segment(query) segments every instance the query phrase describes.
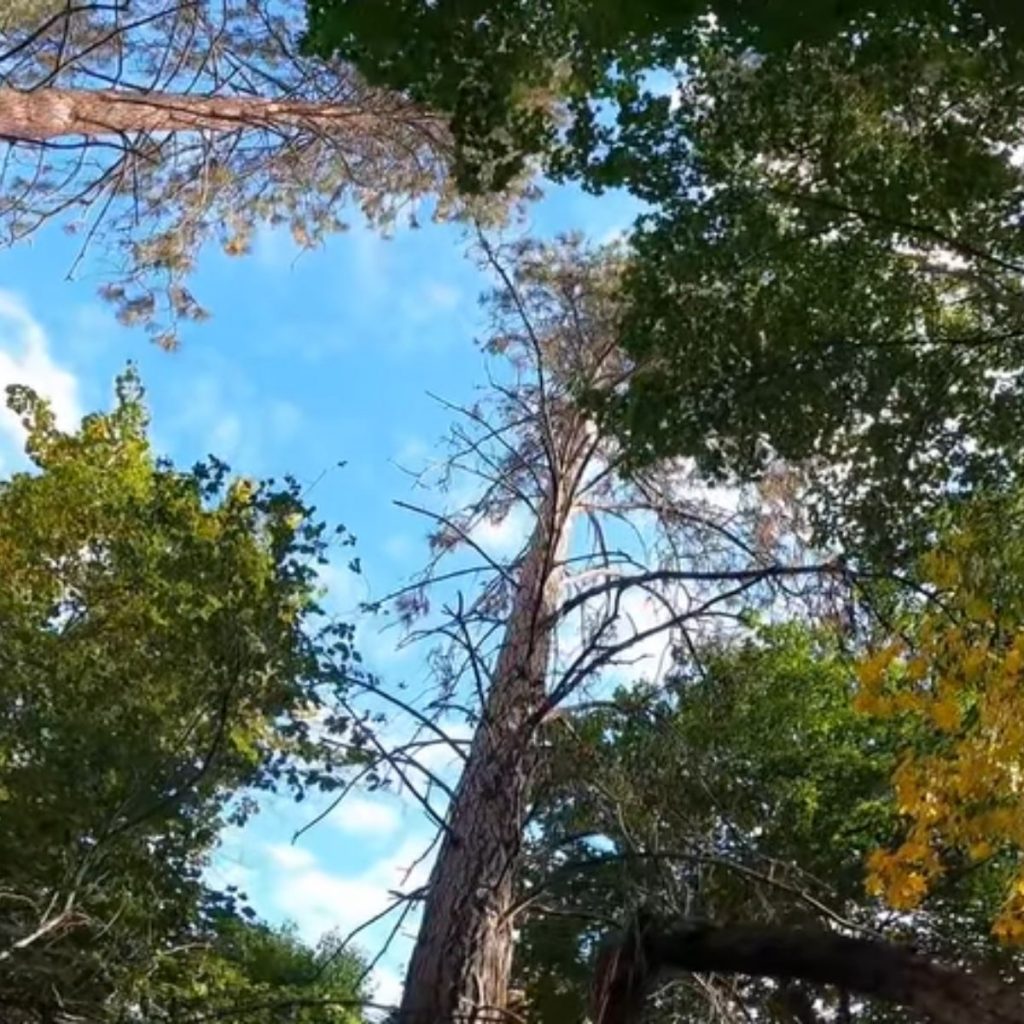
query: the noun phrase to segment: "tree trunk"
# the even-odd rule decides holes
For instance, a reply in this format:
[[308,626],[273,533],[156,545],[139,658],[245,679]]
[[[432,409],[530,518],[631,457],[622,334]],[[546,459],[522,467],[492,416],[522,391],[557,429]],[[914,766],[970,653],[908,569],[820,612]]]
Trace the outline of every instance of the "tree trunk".
[[[534,741],[537,713],[542,710],[553,637],[550,622],[562,583],[564,554],[573,512],[571,494],[556,494],[542,508],[520,570],[518,585],[480,725],[477,729],[449,812],[448,825],[429,884],[422,922],[407,974],[399,1018],[403,1024],[452,1024],[456,1022],[505,1020],[513,952],[513,887],[535,767]],[[564,472],[562,480],[575,480],[574,472]]]
[[637,924],[603,954],[598,965],[592,1018],[596,1024],[638,1024],[650,984],[663,973],[679,971],[742,975],[833,986],[841,990],[910,1009],[937,1024],[1022,1024],[1024,1020],[1024,993],[992,975],[967,972],[937,964],[901,946],[880,941],[857,939],[823,931],[808,931],[771,926],[647,923]]
[[154,92],[137,94],[119,90],[87,90],[48,88],[26,91],[0,87],[0,139],[42,142],[64,136],[96,137],[129,135],[142,132],[163,133],[189,131],[227,132],[247,128],[304,128],[324,133],[372,135],[390,121],[400,120],[404,124],[437,133],[441,124],[435,117],[394,101],[375,110],[356,105],[244,97],[181,95]]

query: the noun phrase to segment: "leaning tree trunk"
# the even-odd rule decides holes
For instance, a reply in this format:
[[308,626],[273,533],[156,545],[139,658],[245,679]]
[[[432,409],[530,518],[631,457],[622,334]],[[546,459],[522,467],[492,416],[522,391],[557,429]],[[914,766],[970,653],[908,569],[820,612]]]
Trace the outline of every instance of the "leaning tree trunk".
[[1024,1020],[1024,991],[992,974],[974,973],[933,962],[907,948],[887,942],[776,926],[734,924],[718,926],[705,922],[647,921],[635,921],[620,937],[608,944],[599,959],[591,1018],[597,1024],[640,1024],[646,999],[657,982],[676,972],[713,973],[802,982],[832,988],[905,1008],[936,1024],[1022,1024]]
[[352,133],[367,137],[395,120],[428,133],[442,133],[440,120],[398,100],[367,108],[360,105],[252,97],[186,95],[155,92],[134,94],[123,90],[93,90],[46,88],[26,91],[0,87],[0,139],[42,142],[67,135],[91,138],[149,133],[196,131],[225,132],[248,128],[276,129],[297,128],[342,135]]
[[579,463],[564,472],[542,508],[519,573],[517,589],[483,713],[449,812],[448,824],[429,883],[420,930],[407,972],[399,1019],[405,1024],[452,1024],[457,1021],[500,1021],[507,1006],[513,951],[513,888],[535,767],[534,742],[538,713],[542,711],[554,630],[551,620],[564,574],[564,555],[573,513],[573,490]]

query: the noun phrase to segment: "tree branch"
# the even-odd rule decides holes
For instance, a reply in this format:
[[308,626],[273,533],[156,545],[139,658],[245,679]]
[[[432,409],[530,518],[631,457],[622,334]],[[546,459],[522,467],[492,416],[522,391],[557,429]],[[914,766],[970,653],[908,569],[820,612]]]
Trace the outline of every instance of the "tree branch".
[[1024,992],[996,977],[937,964],[899,945],[827,932],[755,925],[717,925],[687,921],[647,921],[639,920],[605,950],[595,988],[596,1024],[634,1024],[653,979],[667,972],[734,974],[830,986],[911,1010],[938,1024],[1020,1024],[1024,1019]]

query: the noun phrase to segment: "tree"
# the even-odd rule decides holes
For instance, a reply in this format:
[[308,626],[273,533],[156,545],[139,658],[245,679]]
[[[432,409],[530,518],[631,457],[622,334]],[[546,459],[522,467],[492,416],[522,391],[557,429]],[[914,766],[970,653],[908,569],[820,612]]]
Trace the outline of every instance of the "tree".
[[208,935],[182,955],[161,959],[131,995],[145,1021],[179,1024],[218,1017],[262,1024],[280,1020],[283,1013],[296,1024],[361,1024],[364,1019],[366,965],[356,953],[338,949],[335,937],[327,936],[315,949],[304,944],[290,927],[272,928],[262,923],[246,921],[235,915],[217,915],[208,924]]
[[87,417],[76,433],[59,432],[47,403],[22,386],[9,388],[9,406],[22,417],[34,471],[17,473],[0,484],[0,634],[0,815],[0,1005],[3,1016],[45,1021],[64,1015],[101,1018],[154,962],[187,949],[209,915],[233,909],[238,897],[210,892],[201,877],[221,827],[253,813],[252,791],[280,786],[301,797],[308,787],[329,786],[342,758],[326,742],[345,725],[330,715],[351,671],[351,626],[316,626],[315,567],[328,542],[293,481],[283,487],[229,479],[227,466],[213,459],[185,473],[154,457],[149,447],[140,381],[131,369],[119,379],[114,410]]
[[[602,673],[626,665],[660,637],[687,644],[695,633],[735,622],[741,604],[787,600],[797,607],[818,578],[842,590],[845,580],[841,566],[809,562],[783,519],[766,524],[758,507],[724,510],[688,490],[688,476],[678,465],[662,465],[628,481],[618,476],[619,454],[572,396],[577,383],[614,387],[620,373],[614,333],[619,262],[615,252],[591,251],[574,239],[550,246],[523,244],[498,251],[482,238],[484,258],[498,278],[487,348],[507,361],[494,375],[492,399],[460,410],[445,482],[460,490],[479,480],[479,494],[450,513],[413,508],[434,522],[431,560],[423,574],[383,602],[410,631],[409,639],[436,642],[429,659],[437,686],[428,699],[410,702],[400,691],[370,680],[366,700],[399,708],[419,739],[388,745],[396,730],[369,729],[364,744],[377,785],[383,771],[421,803],[439,829],[435,863],[427,885],[394,900],[399,925],[414,904],[422,904],[422,918],[406,976],[400,1019],[442,1021],[492,1017],[509,1009],[518,879],[526,830],[549,767],[547,734],[554,721],[577,713],[601,686]],[[527,538],[514,558],[494,557],[480,532],[521,520]],[[425,742],[446,747],[462,762],[455,785],[417,757]],[[448,730],[453,715],[469,720],[474,734],[468,744],[455,743]],[[461,587],[479,580],[468,596]]]
[[[603,144],[616,140],[618,129],[637,129],[645,76],[657,69],[679,72],[678,62],[694,60],[709,41],[772,56],[861,34],[901,33],[910,27],[968,36],[971,42],[985,41],[992,32],[1015,44],[1024,39],[1024,18],[992,0],[929,0],[925,2],[856,0],[839,8],[829,2],[807,5],[784,2],[767,6],[747,0],[723,0],[666,5],[650,2],[627,5],[611,0],[590,3],[526,2],[510,6],[483,0],[470,4],[424,0],[311,0],[305,50],[315,53],[339,53],[354,61],[372,81],[404,90],[450,115],[460,156],[461,183],[470,190],[491,187],[518,170],[533,153],[547,156],[554,170],[582,171],[591,185],[637,184],[659,158],[648,139],[630,163],[624,150],[601,151]],[[664,129],[663,103],[646,110],[648,126],[658,133]],[[550,100],[567,100],[570,128],[559,138],[560,119]],[[609,101],[616,118],[597,118],[591,101]]]
[[954,492],[1011,486],[1020,478],[1020,392],[1004,384],[1020,370],[1021,309],[1020,151],[1024,143],[1024,24],[1006,5],[984,2],[802,4],[521,3],[318,0],[310,4],[309,50],[348,56],[372,81],[400,88],[450,115],[464,188],[489,189],[533,154],[544,154],[549,172],[595,191],[624,186],[649,207],[634,227],[632,267],[625,277],[619,337],[636,370],[622,390],[593,396],[637,464],[684,454],[715,479],[760,477],[779,460],[801,466],[810,478],[818,535],[888,559],[924,544],[930,510]]
[[[634,925],[619,946],[610,951],[609,965],[597,995],[595,1024],[632,1024],[639,1021],[650,986],[669,972],[682,970],[733,975],[740,974],[834,985],[858,995],[867,995],[910,1010],[938,1024],[959,1024],[969,1017],[985,1024],[1012,1024],[1020,1019],[1024,1004],[1022,991],[992,975],[987,976],[931,963],[909,950],[884,943],[819,931],[802,932],[777,928],[653,922],[644,927]],[[789,1004],[790,1020],[815,1020],[813,1005],[809,1001]]]
[[[866,717],[850,705],[854,659],[836,630],[793,624],[759,628],[745,638],[705,646],[680,660],[665,686],[623,690],[614,701],[579,716],[555,734],[549,785],[542,794],[524,860],[517,982],[525,989],[531,1018],[542,1022],[581,1019],[607,929],[637,913],[664,922],[724,922],[749,936],[835,932],[897,943],[912,942],[917,953],[935,962],[964,963],[1009,977],[1019,958],[993,941],[988,928],[1015,868],[1008,856],[950,874],[913,913],[894,914],[864,888],[865,851],[891,843],[902,830],[889,779],[912,732],[901,722]],[[771,984],[757,969],[741,971],[747,978],[691,970],[663,978],[648,1010],[651,1019],[677,1022],[746,1019],[790,1020],[787,1005],[803,998],[861,1023],[901,1021],[906,1018],[878,1001],[879,993],[831,990],[806,977],[798,990]]]
[[300,12],[290,3],[194,0],[112,0],[98,3],[54,2],[20,4],[0,17],[0,138],[7,143],[0,183],[0,214],[9,242],[25,237],[54,217],[83,239],[82,251],[102,237],[111,264],[104,294],[115,303],[122,321],[146,323],[157,340],[172,345],[177,319],[200,319],[206,314],[184,283],[203,243],[214,239],[230,254],[246,253],[259,223],[287,225],[300,248],[316,245],[325,233],[343,228],[342,207],[349,200],[382,227],[425,195],[446,193],[447,132],[439,119],[393,94],[367,87],[350,67],[297,55]]
[[[917,736],[894,771],[893,784],[906,827],[900,842],[876,849],[870,860],[872,887],[898,909],[913,909],[945,875],[967,866],[1017,860],[1023,839],[1020,777],[1024,740],[1020,719],[1019,683],[1024,652],[1020,574],[1022,548],[1020,496],[978,501],[955,517],[934,549],[922,558],[920,569],[924,598],[907,603],[877,628],[874,647],[859,663],[857,705],[862,712],[880,719],[900,718],[911,724]],[[1002,905],[992,913],[994,933],[1009,944],[1024,942],[1024,878],[1017,865],[1002,887]]]

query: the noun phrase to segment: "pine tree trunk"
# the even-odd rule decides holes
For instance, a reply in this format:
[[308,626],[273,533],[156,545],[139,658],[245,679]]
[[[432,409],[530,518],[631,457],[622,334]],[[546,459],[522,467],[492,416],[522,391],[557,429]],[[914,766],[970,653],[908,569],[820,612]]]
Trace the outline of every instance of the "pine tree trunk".
[[544,624],[556,606],[563,575],[564,554],[573,511],[570,496],[556,496],[541,512],[520,571],[517,591],[495,669],[483,719],[476,732],[448,818],[449,829],[441,845],[429,885],[420,931],[408,969],[399,1019],[404,1024],[451,1024],[468,1021],[502,1021],[507,1004],[513,953],[513,888],[535,767],[534,747],[535,715],[542,706],[553,638],[551,626]]
[[142,132],[163,133],[189,131],[227,132],[245,128],[302,128],[335,134],[358,133],[364,136],[399,118],[404,125],[419,125],[425,129],[438,129],[439,122],[428,114],[394,103],[377,111],[353,105],[243,97],[209,97],[163,93],[130,93],[120,90],[88,90],[45,88],[25,92],[9,88],[0,88],[0,138],[40,142],[66,136],[95,137],[129,135]]

